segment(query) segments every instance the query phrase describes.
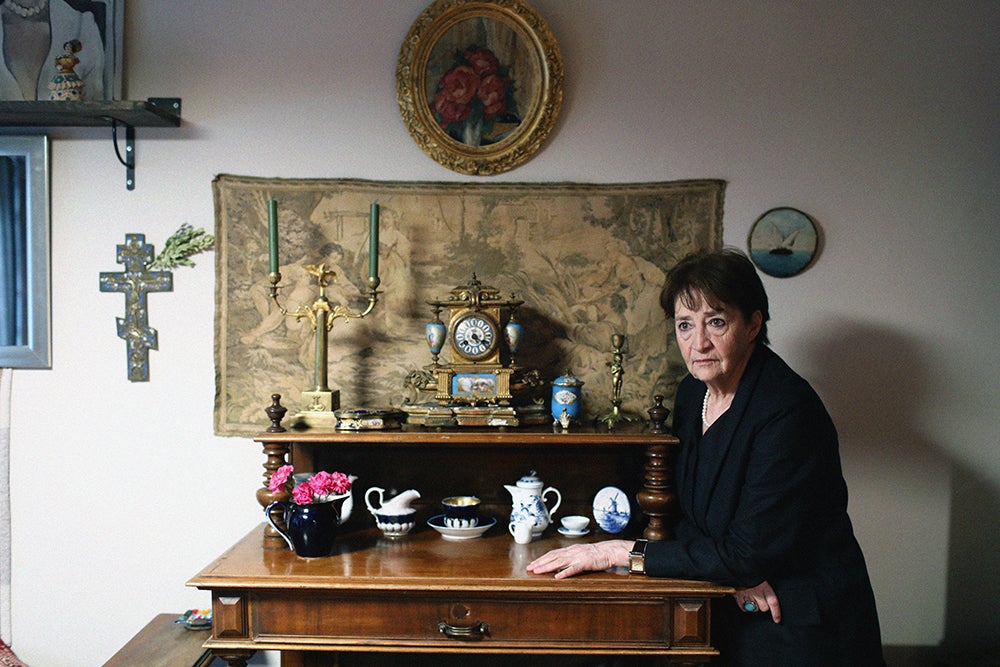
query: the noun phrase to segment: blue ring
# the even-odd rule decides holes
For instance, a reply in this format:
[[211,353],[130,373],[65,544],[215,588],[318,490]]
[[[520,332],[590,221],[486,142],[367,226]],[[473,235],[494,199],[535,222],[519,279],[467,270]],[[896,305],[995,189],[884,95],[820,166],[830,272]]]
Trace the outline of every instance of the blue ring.
[[755,612],[759,610],[755,602],[751,600],[747,600],[743,605],[743,609],[748,612]]

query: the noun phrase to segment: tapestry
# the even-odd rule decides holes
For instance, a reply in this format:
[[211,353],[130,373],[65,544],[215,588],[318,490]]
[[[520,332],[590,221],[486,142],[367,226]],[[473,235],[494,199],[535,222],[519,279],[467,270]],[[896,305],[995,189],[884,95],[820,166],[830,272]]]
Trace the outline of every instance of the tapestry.
[[621,184],[386,182],[351,179],[276,179],[219,174],[213,182],[216,218],[215,433],[228,436],[255,436],[269,424],[264,409],[276,392],[292,414],[300,409],[300,392],[313,389],[315,337],[309,320],[283,316],[269,295],[268,198],[278,201],[279,304],[290,311],[311,304],[317,295],[316,278],[302,267],[323,263],[337,275],[326,291],[331,303],[361,312],[367,303],[370,204],[379,203],[379,301],[365,319],[336,319],[328,338],[329,387],[340,390],[341,408],[387,407],[432,400],[433,394],[415,389],[408,378],[431,363],[424,326],[435,317],[428,300],[448,298],[450,291],[475,279],[525,302],[516,313],[525,333],[514,362],[549,381],[569,371],[583,382],[583,417],[588,420],[610,412],[612,392],[612,334],[625,334],[622,410],[643,417],[658,393],[670,407],[677,384],[686,372],[658,299],[667,270],[682,256],[699,249],[721,247],[724,181],[710,180]]

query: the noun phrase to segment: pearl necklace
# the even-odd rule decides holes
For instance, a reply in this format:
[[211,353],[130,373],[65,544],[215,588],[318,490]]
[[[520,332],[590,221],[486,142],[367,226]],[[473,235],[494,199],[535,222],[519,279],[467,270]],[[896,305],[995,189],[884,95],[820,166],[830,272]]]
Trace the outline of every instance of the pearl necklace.
[[708,427],[707,418],[707,409],[709,396],[709,392],[710,391],[706,390],[703,402],[701,414],[702,422],[704,427]]
[[13,0],[3,0],[2,7],[14,13],[23,18],[30,18],[39,14],[46,9],[49,0],[41,0],[37,6],[30,7],[19,4]]

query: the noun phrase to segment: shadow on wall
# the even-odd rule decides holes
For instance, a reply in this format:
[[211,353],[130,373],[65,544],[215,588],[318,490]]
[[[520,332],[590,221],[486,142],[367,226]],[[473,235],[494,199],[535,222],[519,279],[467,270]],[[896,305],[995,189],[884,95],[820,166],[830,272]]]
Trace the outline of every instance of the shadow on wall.
[[998,634],[997,607],[1000,593],[1000,494],[975,471],[962,466],[956,466],[952,475],[951,538],[949,542],[945,636],[944,645],[949,655],[958,654],[978,657],[992,662],[968,662],[976,665],[983,664],[1000,665],[1000,638]]
[[[840,432],[842,458],[855,457],[888,470],[887,481],[902,470],[917,477],[906,481],[919,493],[919,488],[940,488],[950,480],[950,502],[945,640],[928,664],[939,666],[1000,664],[996,626],[996,603],[1000,595],[1000,531],[996,528],[1000,511],[1000,497],[986,482],[949,459],[919,429],[921,418],[936,396],[935,379],[921,353],[921,342],[894,329],[869,322],[836,319],[824,323],[804,338],[804,357],[810,367],[799,369],[822,396]],[[989,654],[995,662],[981,662]]]

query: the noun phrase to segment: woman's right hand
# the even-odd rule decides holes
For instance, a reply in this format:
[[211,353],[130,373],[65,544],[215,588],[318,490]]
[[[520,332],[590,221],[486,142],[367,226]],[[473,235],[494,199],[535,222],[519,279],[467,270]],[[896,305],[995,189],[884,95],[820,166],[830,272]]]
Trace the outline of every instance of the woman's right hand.
[[619,566],[627,566],[629,554],[634,542],[625,540],[608,540],[589,544],[577,544],[549,551],[527,565],[527,572],[535,574],[555,572],[555,578],[566,578],[583,572],[605,570]]

